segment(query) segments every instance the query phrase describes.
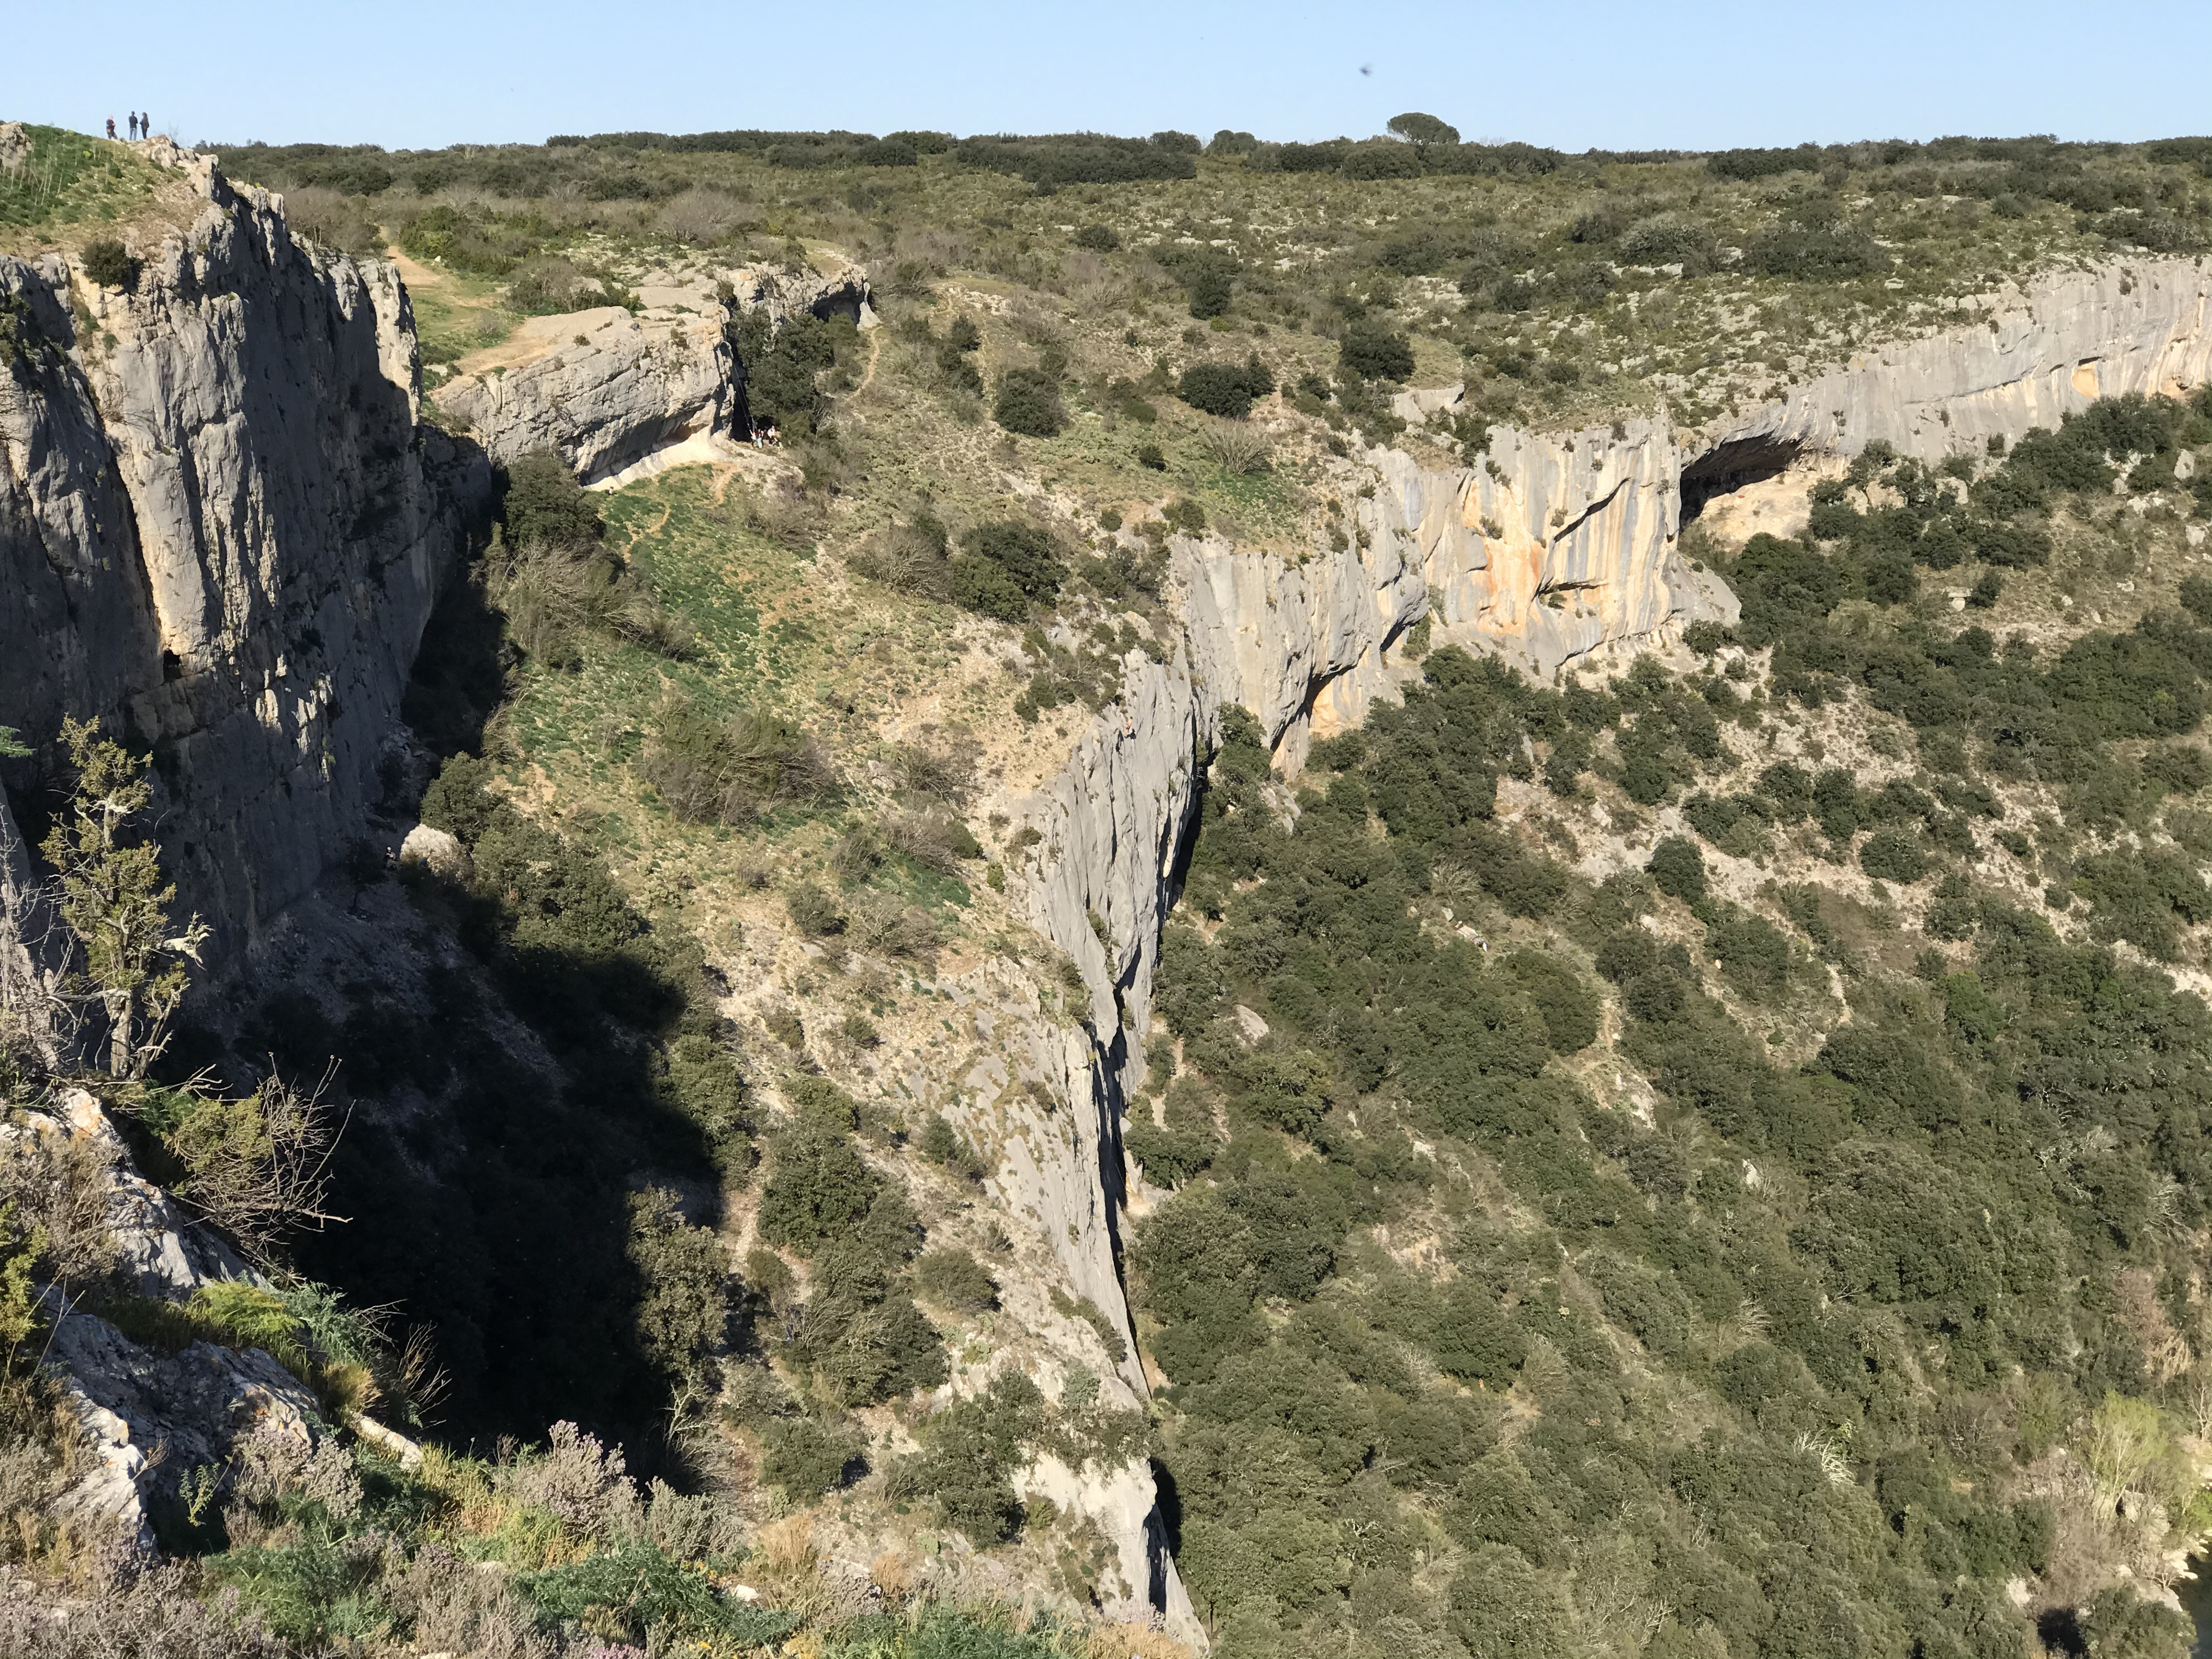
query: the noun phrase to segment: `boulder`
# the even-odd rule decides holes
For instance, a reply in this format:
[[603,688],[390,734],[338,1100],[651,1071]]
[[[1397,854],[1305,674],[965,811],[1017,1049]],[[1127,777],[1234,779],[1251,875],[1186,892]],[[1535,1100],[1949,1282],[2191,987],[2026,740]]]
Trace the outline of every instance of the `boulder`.
[[410,865],[421,866],[438,875],[456,880],[466,880],[472,872],[472,862],[465,847],[449,831],[419,823],[410,828],[401,844],[398,857],[403,868]]

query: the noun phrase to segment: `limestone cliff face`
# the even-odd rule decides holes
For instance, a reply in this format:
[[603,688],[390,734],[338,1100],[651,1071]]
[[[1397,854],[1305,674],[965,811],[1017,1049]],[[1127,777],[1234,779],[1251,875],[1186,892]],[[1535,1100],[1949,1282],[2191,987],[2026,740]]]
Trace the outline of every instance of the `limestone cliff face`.
[[2212,261],[2145,258],[2120,260],[1980,296],[1970,304],[1974,320],[1868,350],[1775,403],[1685,441],[1700,453],[1692,465],[1692,483],[1803,453],[1853,454],[1875,440],[1924,459],[1984,448],[1990,437],[2016,438],[2035,425],[2050,428],[2096,398],[2131,392],[2172,394],[2204,384],[2212,369]]
[[540,354],[457,380],[434,394],[439,409],[478,438],[494,459],[507,464],[540,449],[559,452],[587,483],[618,473],[664,447],[727,428],[736,386],[719,306],[712,313],[641,313],[609,307],[530,320],[518,333],[517,349]]
[[258,191],[234,191],[204,161],[184,160],[206,204],[189,228],[150,250],[131,292],[100,289],[61,256],[0,264],[0,712],[33,738],[51,738],[64,715],[97,715],[156,756],[171,861],[186,905],[209,918],[226,946],[248,941],[314,881],[358,827],[375,794],[379,747],[397,727],[399,699],[430,607],[460,543],[462,505],[488,492],[482,461],[416,422],[416,347],[406,295],[389,266],[338,257],[292,240],[276,203]]
[[1358,722],[1373,697],[1389,692],[1400,674],[1385,659],[1390,641],[1425,615],[1433,641],[1500,657],[1545,680],[1565,667],[1671,641],[1687,623],[1704,617],[1733,621],[1737,605],[1723,583],[1678,556],[1680,453],[1668,428],[1641,421],[1559,435],[1493,427],[1487,455],[1471,469],[1425,469],[1401,450],[1376,449],[1347,471],[1340,485],[1345,550],[1318,541],[1301,562],[1241,552],[1215,540],[1183,544],[1176,568],[1195,671],[1217,697],[1249,708],[1295,769],[1309,739]]
[[479,440],[493,459],[507,464],[537,450],[554,449],[587,484],[624,481],[672,451],[682,459],[707,459],[706,443],[727,433],[744,408],[745,372],[726,338],[726,325],[738,307],[762,307],[778,325],[794,314],[845,315],[863,325],[872,321],[866,275],[842,266],[829,273],[750,265],[653,272],[640,284],[638,312],[611,307],[532,319],[507,343],[484,353],[481,366],[465,361],[463,375],[434,394],[439,409]]

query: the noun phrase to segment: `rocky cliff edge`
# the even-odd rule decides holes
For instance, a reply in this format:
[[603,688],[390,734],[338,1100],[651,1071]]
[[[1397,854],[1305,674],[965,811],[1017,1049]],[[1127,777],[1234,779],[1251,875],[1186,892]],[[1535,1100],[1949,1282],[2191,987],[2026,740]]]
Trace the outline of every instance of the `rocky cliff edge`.
[[417,421],[417,350],[406,294],[390,265],[338,256],[293,238],[276,198],[228,185],[205,159],[173,149],[166,157],[202,202],[188,227],[132,249],[141,264],[129,287],[102,286],[67,252],[0,259],[0,713],[30,738],[50,739],[64,715],[97,715],[155,758],[182,903],[214,924],[220,949],[249,944],[339,855],[378,795],[380,749],[398,732],[399,701],[429,611],[462,547],[464,519],[489,496],[483,453]]

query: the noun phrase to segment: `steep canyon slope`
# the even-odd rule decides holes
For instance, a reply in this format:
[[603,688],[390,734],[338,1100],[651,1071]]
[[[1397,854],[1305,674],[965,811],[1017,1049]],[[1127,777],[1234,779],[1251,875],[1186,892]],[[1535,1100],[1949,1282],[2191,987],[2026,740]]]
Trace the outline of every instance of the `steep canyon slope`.
[[[901,1134],[941,1114],[982,1164],[981,1204],[945,1175],[911,1177],[932,1243],[957,1243],[994,1262],[998,1307],[968,1322],[933,1405],[985,1397],[995,1378],[1021,1370],[1058,1400],[1140,1413],[1156,1382],[1124,1292],[1131,1217],[1166,1192],[1124,1153],[1122,1134],[1159,1036],[1150,1003],[1164,929],[1228,709],[1251,714],[1285,779],[1415,673],[1414,656],[1449,644],[1494,657],[1544,684],[1682,655],[1692,623],[1731,623],[1737,597],[1680,544],[1685,516],[1729,487],[1800,466],[1808,477],[1877,442],[1936,461],[2128,391],[2172,393],[2204,384],[2212,282],[2200,261],[2131,258],[1991,296],[1966,320],[1888,346],[1741,416],[1688,427],[1638,414],[1569,433],[1492,424],[1468,456],[1410,439],[1316,456],[1309,508],[1288,535],[1260,547],[1232,533],[1140,534],[1133,510],[1092,543],[1103,558],[1166,555],[1158,611],[1099,670],[1097,709],[993,736],[975,811],[999,812],[1004,904],[1071,965],[1023,945],[977,949],[975,939],[928,963],[844,939],[803,935],[750,893],[711,917],[658,878],[663,911],[705,939],[778,1132],[812,1098],[800,1078],[830,1074],[905,1117]],[[0,389],[0,713],[41,741],[69,714],[98,714],[150,752],[162,784],[163,844],[182,897],[217,926],[216,976],[252,981],[254,951],[332,875],[351,842],[395,851],[403,823],[372,823],[405,777],[398,708],[433,607],[489,501],[491,460],[558,452],[577,475],[664,528],[678,510],[716,525],[729,491],[773,523],[804,491],[789,463],[724,442],[750,367],[738,361],[728,324],[746,307],[872,323],[865,276],[820,256],[826,274],[725,291],[695,269],[642,307],[560,313],[530,324],[536,353],[450,379],[422,420],[408,293],[389,264],[327,253],[291,236],[278,204],[179,159],[199,206],[123,288],[94,283],[80,260],[0,259],[9,371]],[[1141,1452],[1022,1459],[1017,1485],[1066,1516],[1066,1535],[1098,1547],[1048,1596],[1204,1644],[1170,1553],[1170,1517]],[[953,661],[1018,678],[1079,644],[1073,629],[1015,634],[969,617],[945,627]],[[620,723],[572,746],[599,757],[574,772],[512,735],[525,766],[502,796],[555,823],[569,809],[527,766],[599,786],[639,744]],[[795,1044],[784,988],[884,979],[851,1006],[866,1030],[834,1053],[808,1003]],[[914,1417],[872,1405],[860,1413],[872,1464],[927,1444]],[[950,712],[965,666],[883,717],[902,743]],[[719,840],[685,872],[674,838],[626,861],[641,891],[665,854],[678,883],[712,888]],[[1071,538],[1090,538],[1093,506],[1024,480],[1023,491]],[[755,1195],[728,1196],[731,1261],[766,1247]],[[625,501],[620,487],[693,462],[714,470]],[[824,1515],[830,1547],[857,1558],[883,1540]],[[958,1581],[1018,1596],[1038,1563]],[[927,1018],[887,1016],[892,989],[921,994]]]

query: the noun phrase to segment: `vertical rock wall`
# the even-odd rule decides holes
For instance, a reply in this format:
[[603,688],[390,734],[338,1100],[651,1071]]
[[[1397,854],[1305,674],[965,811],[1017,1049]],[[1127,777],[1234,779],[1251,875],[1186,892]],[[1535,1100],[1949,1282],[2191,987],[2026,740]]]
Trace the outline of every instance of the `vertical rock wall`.
[[1900,453],[1931,459],[1962,451],[1979,453],[1991,437],[2016,438],[2034,426],[2050,428],[2099,398],[2135,393],[2173,395],[2203,385],[2212,374],[2212,263],[2201,258],[2125,258],[1978,297],[1969,304],[1976,320],[1863,351],[1845,365],[1749,415],[1685,440],[1705,457],[1807,453],[1855,453],[1873,441],[1887,441]]
[[405,293],[390,266],[330,254],[292,240],[276,201],[258,191],[234,191],[206,163],[185,158],[204,205],[190,228],[150,251],[131,292],[100,288],[60,255],[0,264],[0,712],[32,738],[51,739],[64,715],[96,715],[156,757],[170,855],[185,905],[214,922],[222,949],[247,944],[337,856],[377,796],[378,750],[392,732],[422,627],[459,545],[465,507],[489,495],[482,456],[417,423],[416,340]]

